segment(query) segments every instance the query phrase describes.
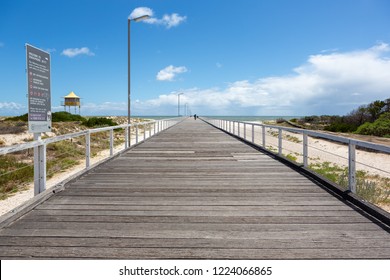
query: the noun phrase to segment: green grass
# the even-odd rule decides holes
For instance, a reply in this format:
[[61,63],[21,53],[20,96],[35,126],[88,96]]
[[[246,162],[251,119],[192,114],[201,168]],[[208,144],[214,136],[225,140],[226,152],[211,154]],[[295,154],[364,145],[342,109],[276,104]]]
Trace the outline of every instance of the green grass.
[[[19,153],[15,154],[9,154],[4,156],[0,156],[0,200],[6,198],[11,195],[11,194],[25,189],[26,185],[33,182],[34,171],[32,157],[27,152]],[[66,140],[49,144],[47,146],[47,178],[50,178],[57,174],[66,170],[80,163],[85,157],[85,137],[83,136],[70,140]],[[101,151],[109,148],[109,132],[102,132],[91,135],[91,154],[96,155]],[[116,143],[124,142],[119,139],[115,139]]]
[[[282,138],[285,140],[295,143],[302,143],[302,141],[297,137],[287,134],[282,134]],[[268,133],[273,137],[278,138],[279,136],[279,132],[273,131],[272,130]]]
[[[373,204],[378,205],[390,204],[390,178],[387,178],[376,175],[369,174],[368,172],[358,170],[356,173],[356,185],[357,195],[363,199]],[[335,164],[328,162],[319,163],[311,164],[309,168],[345,189],[346,191],[348,188],[348,167],[341,167]]]
[[12,193],[18,192],[20,190],[24,189],[24,183],[31,182],[33,179],[33,167],[32,163],[28,164],[29,163],[20,162],[16,156],[10,155],[6,155],[4,156],[0,156],[0,199],[4,199],[8,197]]
[[296,155],[290,154],[285,155],[286,158],[292,161],[297,162],[298,159]]
[[[4,199],[17,192],[25,189],[27,185],[33,182],[34,171],[33,166],[33,149],[29,149],[24,151],[10,154],[4,156],[0,156],[0,200]],[[65,140],[53,143],[47,145],[46,149],[47,155],[47,178],[53,177],[54,175],[65,171],[78,164],[85,159],[85,137],[81,136],[70,140]],[[109,131],[105,131],[91,134],[91,157],[98,155],[101,151],[109,149]],[[64,134],[74,132],[74,127],[81,127],[77,122],[70,122],[59,125],[60,134]],[[124,129],[114,129],[114,147],[124,143]],[[62,121],[69,118],[73,121],[80,116],[72,116],[71,114],[63,112],[57,115]],[[27,116],[22,116],[8,121],[19,121],[24,118]],[[138,132],[142,132],[143,126],[141,126]],[[3,141],[0,145],[4,144]]]

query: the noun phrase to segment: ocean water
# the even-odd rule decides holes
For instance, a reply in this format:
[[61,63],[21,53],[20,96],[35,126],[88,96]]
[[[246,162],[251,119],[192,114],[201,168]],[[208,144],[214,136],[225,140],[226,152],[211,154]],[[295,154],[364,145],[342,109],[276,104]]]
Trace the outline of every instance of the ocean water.
[[[281,118],[288,120],[290,120],[294,118],[301,118],[301,116],[203,116],[205,117],[217,119],[229,120],[242,121],[252,122],[261,121],[266,121],[275,120]],[[155,120],[171,118],[178,117],[176,116],[134,116],[136,117],[148,119],[155,119]]]
[[227,120],[243,121],[252,122],[261,121],[265,121],[276,120],[282,118],[286,120],[290,120],[294,118],[300,118],[300,116],[208,116],[211,118]]
[[174,118],[178,116],[132,116],[132,118],[136,118],[147,119],[158,120],[165,119]]

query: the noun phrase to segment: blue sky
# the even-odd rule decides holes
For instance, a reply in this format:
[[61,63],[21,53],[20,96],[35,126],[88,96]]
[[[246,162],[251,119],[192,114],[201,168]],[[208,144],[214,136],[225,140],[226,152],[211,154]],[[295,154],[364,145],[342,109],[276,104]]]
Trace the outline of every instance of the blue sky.
[[127,115],[127,19],[130,14],[154,13],[148,21],[131,23],[131,79],[132,115],[175,115],[177,111],[177,93],[183,92],[181,104],[187,103],[192,113],[203,115],[279,115],[346,114],[358,106],[376,100],[390,98],[390,0],[199,0],[195,1],[177,0],[70,0],[64,1],[42,0],[0,0],[0,115],[19,115],[27,112],[25,42],[51,53],[52,97],[52,111],[62,110],[60,104],[62,97],[73,91],[82,98],[82,115]]

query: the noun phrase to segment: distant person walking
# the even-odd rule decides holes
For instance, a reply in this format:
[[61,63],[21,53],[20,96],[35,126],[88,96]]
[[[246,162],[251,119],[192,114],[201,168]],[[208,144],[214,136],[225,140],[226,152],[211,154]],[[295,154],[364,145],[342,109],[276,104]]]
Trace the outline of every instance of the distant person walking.
[[194,115],[194,120],[198,119],[197,118],[197,115],[195,113]]

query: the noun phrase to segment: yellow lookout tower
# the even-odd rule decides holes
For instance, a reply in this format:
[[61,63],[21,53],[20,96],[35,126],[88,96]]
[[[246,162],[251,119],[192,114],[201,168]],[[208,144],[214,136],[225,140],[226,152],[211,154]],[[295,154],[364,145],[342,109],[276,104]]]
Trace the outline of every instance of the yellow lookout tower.
[[75,107],[75,113],[77,113],[77,106],[79,109],[79,115],[80,113],[80,109],[81,105],[80,101],[80,97],[78,96],[72,91],[66,96],[64,96],[64,100],[61,105],[64,106],[64,109],[66,112],[66,108],[68,105],[69,111],[70,114],[71,107]]

